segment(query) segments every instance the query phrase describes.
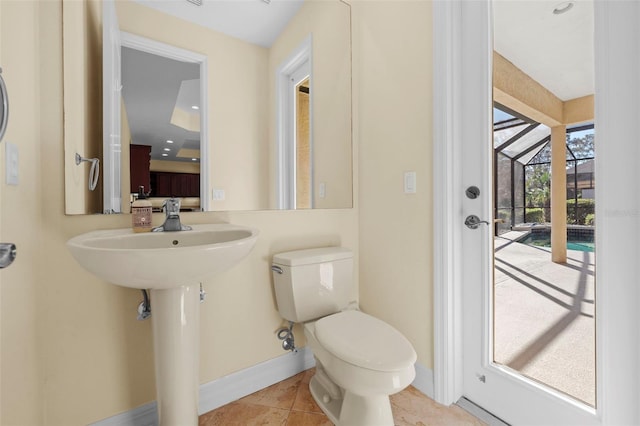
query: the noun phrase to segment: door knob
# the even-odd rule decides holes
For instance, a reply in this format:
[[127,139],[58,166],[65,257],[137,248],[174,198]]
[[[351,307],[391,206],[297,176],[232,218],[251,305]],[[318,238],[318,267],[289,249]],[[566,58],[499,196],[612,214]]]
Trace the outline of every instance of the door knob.
[[478,216],[474,215],[469,215],[465,220],[465,225],[470,229],[476,229],[478,228],[480,224],[485,224],[489,225],[488,221],[481,220]]

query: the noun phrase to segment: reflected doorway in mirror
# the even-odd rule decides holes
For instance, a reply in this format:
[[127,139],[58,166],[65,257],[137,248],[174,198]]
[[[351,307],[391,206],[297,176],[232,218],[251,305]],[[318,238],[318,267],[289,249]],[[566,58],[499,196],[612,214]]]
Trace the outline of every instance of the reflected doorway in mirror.
[[277,186],[279,209],[313,208],[313,132],[312,95],[313,91],[312,60],[312,38],[310,34],[283,62],[278,68],[277,73],[276,91],[277,101],[277,125],[278,179]]

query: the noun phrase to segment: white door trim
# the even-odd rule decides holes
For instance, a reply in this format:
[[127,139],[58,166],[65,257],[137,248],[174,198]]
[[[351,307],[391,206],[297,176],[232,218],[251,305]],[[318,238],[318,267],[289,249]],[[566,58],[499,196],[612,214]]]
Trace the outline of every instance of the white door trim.
[[102,54],[103,64],[103,149],[102,164],[103,176],[103,214],[122,213],[121,175],[121,117],[120,113],[121,107],[121,38],[115,5],[114,1],[105,1],[102,8],[103,16],[103,50]]
[[434,357],[434,397],[437,402],[446,405],[452,404],[462,396],[462,317],[460,296],[455,293],[460,291],[460,281],[459,272],[455,268],[455,260],[460,258],[459,245],[454,242],[459,241],[460,229],[453,225],[457,216],[453,213],[461,209],[460,195],[453,189],[459,187],[459,174],[454,160],[459,152],[456,123],[460,123],[458,93],[460,61],[460,50],[458,42],[460,4],[456,2],[435,1],[433,5],[433,48],[434,156],[433,160],[434,180]]
[[[640,291],[637,287],[640,260],[640,202],[635,185],[640,181],[640,169],[633,164],[613,167],[640,157],[637,136],[637,119],[640,115],[640,35],[640,4],[636,2],[603,2],[595,1],[596,123],[598,141],[606,141],[606,150],[600,145],[597,153],[596,172],[598,180],[596,215],[597,219],[598,263],[595,282],[607,284],[599,286],[596,307],[598,313],[596,346],[598,374],[597,414],[604,425],[640,423],[640,411],[637,404],[640,394],[640,336],[638,332]],[[462,40],[462,11],[467,1],[438,1],[433,3],[434,77],[434,350],[434,394],[436,401],[449,406],[463,395],[462,362],[462,323],[460,270],[456,268],[460,259],[459,241],[462,224],[459,220],[462,205],[460,169],[456,159],[460,157],[460,140],[463,130],[461,86]]]
[[636,166],[640,153],[637,125],[640,114],[640,23],[640,3],[635,1],[595,1],[595,96],[596,161],[595,170],[598,181],[596,192],[596,225],[597,255],[596,282],[597,289],[596,312],[601,320],[596,323],[598,383],[598,407],[605,425],[640,424],[640,335],[639,331],[640,317],[640,289],[638,285],[640,272],[640,201],[637,185],[640,181],[640,168]]

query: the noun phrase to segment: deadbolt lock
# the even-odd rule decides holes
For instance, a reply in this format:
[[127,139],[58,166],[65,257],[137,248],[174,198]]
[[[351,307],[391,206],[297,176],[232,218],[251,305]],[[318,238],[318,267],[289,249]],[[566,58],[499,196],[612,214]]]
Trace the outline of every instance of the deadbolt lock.
[[476,199],[480,194],[480,190],[478,187],[474,186],[471,186],[467,188],[465,192],[466,196],[470,199]]

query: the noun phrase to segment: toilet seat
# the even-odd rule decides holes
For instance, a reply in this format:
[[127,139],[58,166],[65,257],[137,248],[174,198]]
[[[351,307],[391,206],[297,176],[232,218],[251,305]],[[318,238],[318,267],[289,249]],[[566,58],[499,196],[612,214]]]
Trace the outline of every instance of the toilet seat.
[[378,319],[359,311],[345,311],[319,319],[315,324],[315,334],[318,341],[328,351],[341,360],[356,366],[372,370],[386,372],[399,371],[413,365],[416,361],[417,356],[412,346],[404,336],[390,325]]

